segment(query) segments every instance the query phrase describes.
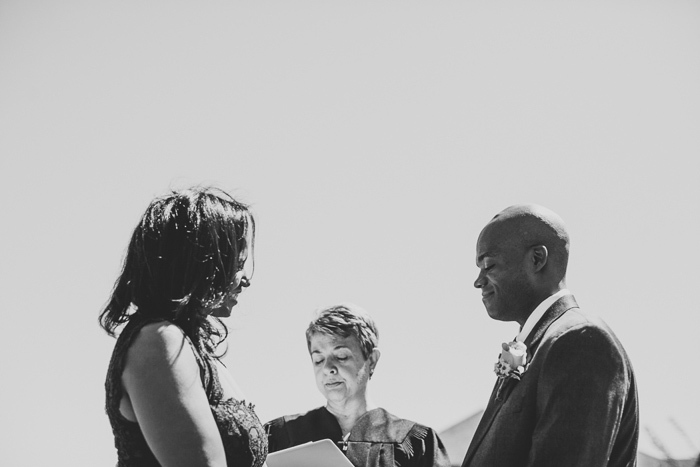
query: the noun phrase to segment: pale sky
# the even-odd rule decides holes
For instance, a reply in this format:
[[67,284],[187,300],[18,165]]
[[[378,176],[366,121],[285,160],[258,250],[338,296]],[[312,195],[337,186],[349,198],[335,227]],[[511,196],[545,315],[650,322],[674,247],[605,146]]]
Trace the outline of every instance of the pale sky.
[[[675,452],[692,454],[700,448],[697,354],[700,310],[694,299],[700,279],[700,190],[696,165],[700,147],[700,2],[693,0],[623,1],[257,2],[0,0],[0,188],[3,197],[0,275],[5,315],[0,351],[2,400],[0,466],[115,465],[116,455],[104,405],[104,378],[114,342],[97,326],[97,316],[112,290],[131,231],[151,199],[171,189],[199,183],[217,185],[252,205],[258,225],[255,275],[231,317],[227,364],[263,421],[321,406],[303,335],[313,309],[343,301],[358,303],[374,315],[380,329],[381,360],[370,385],[373,401],[396,414],[442,430],[485,407],[495,376],[492,371],[501,343],[517,334],[517,324],[491,321],[473,284],[475,242],[481,228],[495,214],[512,203],[535,202],[558,212],[568,225],[572,241],[568,284],[582,308],[606,319],[626,347],[638,377],[643,429],[662,430]],[[686,441],[673,426],[675,422],[689,435]]]

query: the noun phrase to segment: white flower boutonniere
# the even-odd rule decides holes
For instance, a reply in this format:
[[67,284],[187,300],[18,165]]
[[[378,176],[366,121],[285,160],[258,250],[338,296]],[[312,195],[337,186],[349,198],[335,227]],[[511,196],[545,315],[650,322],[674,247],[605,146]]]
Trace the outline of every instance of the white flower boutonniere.
[[505,381],[509,379],[520,380],[526,369],[527,365],[527,348],[525,344],[521,342],[514,341],[502,344],[502,351],[497,362],[494,367],[494,371],[499,378],[498,389],[496,399],[500,401],[501,391],[504,385]]

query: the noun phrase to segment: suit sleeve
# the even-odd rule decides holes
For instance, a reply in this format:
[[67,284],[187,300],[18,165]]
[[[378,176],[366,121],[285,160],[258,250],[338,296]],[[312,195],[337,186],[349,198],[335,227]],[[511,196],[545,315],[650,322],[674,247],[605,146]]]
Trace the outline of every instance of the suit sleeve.
[[555,466],[580,467],[603,466],[607,464],[621,421],[622,413],[631,384],[625,355],[612,335],[597,326],[585,324],[571,329],[554,339],[550,347],[543,350],[543,364],[538,383],[537,415],[527,467]]

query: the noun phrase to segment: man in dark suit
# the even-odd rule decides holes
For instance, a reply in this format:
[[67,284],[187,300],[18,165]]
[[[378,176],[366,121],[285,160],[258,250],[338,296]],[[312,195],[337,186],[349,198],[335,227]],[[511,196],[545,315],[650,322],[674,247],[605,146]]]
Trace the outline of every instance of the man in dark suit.
[[600,466],[635,467],[639,429],[637,391],[633,370],[623,347],[608,326],[600,319],[581,310],[566,287],[566,273],[569,250],[569,237],[561,218],[548,209],[533,205],[519,205],[507,208],[492,219],[481,232],[477,244],[477,265],[480,271],[474,285],[481,290],[483,303],[490,317],[497,320],[518,322],[521,329],[514,342],[505,344],[495,369],[498,376],[496,385],[464,459],[463,467],[595,467]]

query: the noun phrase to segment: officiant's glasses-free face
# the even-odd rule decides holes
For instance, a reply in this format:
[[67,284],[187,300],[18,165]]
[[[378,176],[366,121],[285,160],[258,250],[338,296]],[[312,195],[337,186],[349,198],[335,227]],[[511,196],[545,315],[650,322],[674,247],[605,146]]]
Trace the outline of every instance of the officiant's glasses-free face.
[[364,396],[371,371],[376,363],[378,351],[373,351],[366,360],[359,341],[355,334],[344,337],[333,334],[319,333],[314,333],[310,339],[309,349],[318,389],[329,402],[342,402]]

